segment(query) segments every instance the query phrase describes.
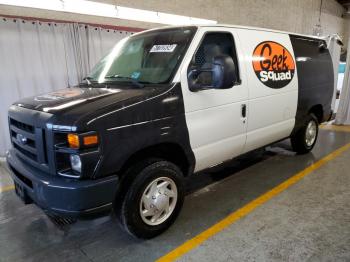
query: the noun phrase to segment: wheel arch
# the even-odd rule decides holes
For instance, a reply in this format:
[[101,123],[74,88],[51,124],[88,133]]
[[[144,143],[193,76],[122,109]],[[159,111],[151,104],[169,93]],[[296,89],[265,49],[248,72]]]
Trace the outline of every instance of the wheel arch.
[[318,121],[318,123],[322,123],[324,118],[324,114],[323,107],[321,104],[317,104],[317,105],[312,106],[309,111],[309,114],[311,114],[311,113],[315,115]]
[[181,170],[185,177],[193,172],[194,166],[194,162],[191,158],[186,152],[181,145],[173,142],[165,142],[149,146],[148,146],[137,151],[130,156],[126,161],[119,172],[122,177],[125,171],[133,165],[139,162],[149,158],[157,158],[165,160],[173,163],[177,165]]

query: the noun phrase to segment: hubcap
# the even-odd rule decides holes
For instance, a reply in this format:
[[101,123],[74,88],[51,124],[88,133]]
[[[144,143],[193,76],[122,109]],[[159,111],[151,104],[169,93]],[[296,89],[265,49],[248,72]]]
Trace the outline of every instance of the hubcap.
[[142,196],[140,203],[140,214],[143,221],[147,224],[153,226],[158,225],[162,223],[168,219],[173,212],[175,208],[177,200],[178,195],[177,188],[175,182],[171,179],[167,177],[161,177],[152,181],[146,188]]
[[313,120],[309,122],[306,129],[305,140],[307,146],[309,147],[313,145],[316,139],[317,131],[317,127],[315,121],[314,122]]

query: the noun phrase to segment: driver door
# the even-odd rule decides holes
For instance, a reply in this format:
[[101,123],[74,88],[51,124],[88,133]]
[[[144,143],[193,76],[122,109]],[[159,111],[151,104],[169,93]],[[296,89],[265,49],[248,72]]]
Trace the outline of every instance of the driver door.
[[[199,171],[219,164],[236,156],[242,153],[246,142],[247,116],[247,107],[248,93],[246,73],[242,62],[244,58],[241,51],[241,46],[234,29],[212,28],[200,28],[189,49],[189,52],[184,61],[180,76],[184,102],[186,120],[192,149],[196,159],[195,172]],[[193,69],[203,70],[210,67],[213,57],[221,55],[227,55],[231,56],[236,66],[236,74],[237,80],[230,88],[224,89],[208,88],[191,92],[188,76]],[[203,73],[198,81],[202,81],[207,87],[210,80],[210,73]]]

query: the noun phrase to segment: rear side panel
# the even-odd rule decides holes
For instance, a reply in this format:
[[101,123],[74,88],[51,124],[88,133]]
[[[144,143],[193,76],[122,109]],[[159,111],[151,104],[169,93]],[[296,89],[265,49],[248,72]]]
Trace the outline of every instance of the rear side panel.
[[334,85],[334,79],[332,62],[330,54],[328,49],[319,46],[326,43],[322,40],[294,35],[290,35],[291,42],[293,47],[298,75],[298,84],[299,88],[298,97],[298,101],[296,117],[296,123],[294,131],[297,131],[303,123],[303,120],[313,106],[321,105],[323,110],[323,117],[322,122],[329,118],[331,111],[331,103]]

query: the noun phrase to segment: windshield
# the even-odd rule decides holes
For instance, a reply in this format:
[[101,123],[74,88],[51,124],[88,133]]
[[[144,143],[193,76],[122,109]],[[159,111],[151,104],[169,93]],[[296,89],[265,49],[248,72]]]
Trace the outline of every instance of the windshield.
[[180,27],[182,28],[163,29],[143,33],[126,38],[117,43],[110,53],[105,56],[93,69],[91,73],[86,79],[91,82],[96,82],[100,83],[109,82],[131,82],[159,84],[167,83],[171,80],[177,69],[192,39],[196,29],[195,27]]

